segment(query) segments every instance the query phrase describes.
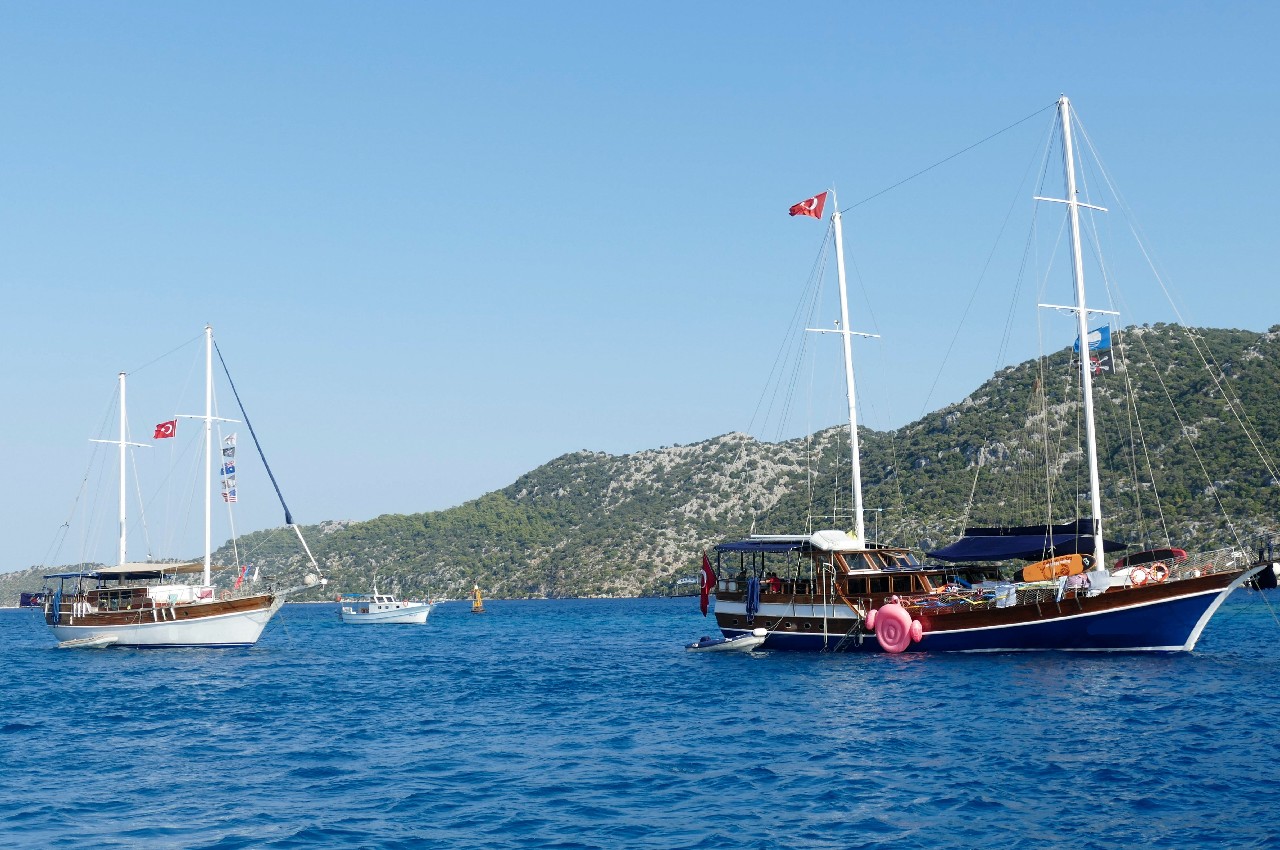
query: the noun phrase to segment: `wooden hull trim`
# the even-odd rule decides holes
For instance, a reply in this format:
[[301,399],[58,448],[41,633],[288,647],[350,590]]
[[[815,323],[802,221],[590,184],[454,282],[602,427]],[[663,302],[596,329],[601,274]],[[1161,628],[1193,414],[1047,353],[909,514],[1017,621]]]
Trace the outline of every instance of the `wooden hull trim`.
[[[1227,596],[1267,564],[1148,588],[1116,590],[1094,597],[1069,597],[1062,600],[945,614],[917,614],[924,627],[924,638],[907,650],[915,652],[1112,651],[1134,652],[1145,651],[1171,652],[1192,650],[1210,619]],[[729,601],[723,606],[717,598],[716,619],[725,637],[735,637],[762,626],[771,631],[762,649],[805,651],[881,651],[874,633],[859,628],[861,621],[846,608],[830,606],[824,629],[820,606],[797,617],[783,606],[763,603],[751,624],[745,622],[745,605]]]
[[58,623],[46,622],[59,642],[108,635],[116,636],[115,646],[154,648],[187,647],[241,647],[255,644],[278,606],[273,595],[265,595],[201,604],[168,606],[74,616],[67,602]]

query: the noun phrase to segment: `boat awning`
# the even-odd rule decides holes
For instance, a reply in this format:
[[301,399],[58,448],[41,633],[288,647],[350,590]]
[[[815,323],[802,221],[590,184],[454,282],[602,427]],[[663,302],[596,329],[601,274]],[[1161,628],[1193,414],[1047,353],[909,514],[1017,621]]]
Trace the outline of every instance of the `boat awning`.
[[861,540],[844,531],[836,530],[820,530],[808,535],[753,535],[745,540],[728,542],[715,546],[716,552],[765,552],[780,553],[796,551],[807,553],[818,551],[828,552],[833,551],[843,552],[862,551],[868,548]]
[[174,563],[168,564],[135,562],[83,570],[78,572],[70,572],[45,575],[44,578],[73,578],[80,577],[111,580],[157,579],[167,575],[202,573],[204,569],[202,563]]
[[781,553],[806,549],[808,545],[808,537],[749,538],[745,540],[728,542],[720,544],[715,547],[716,552],[768,552]]
[[[925,553],[931,557],[953,562],[998,561],[1018,559],[1032,561],[1044,560],[1055,555],[1072,554],[1091,554],[1094,549],[1091,520],[1080,520],[1070,523],[1048,526],[990,527],[967,528],[960,540],[942,549]],[[1109,552],[1127,549],[1128,545],[1120,542],[1103,540],[1104,551]]]

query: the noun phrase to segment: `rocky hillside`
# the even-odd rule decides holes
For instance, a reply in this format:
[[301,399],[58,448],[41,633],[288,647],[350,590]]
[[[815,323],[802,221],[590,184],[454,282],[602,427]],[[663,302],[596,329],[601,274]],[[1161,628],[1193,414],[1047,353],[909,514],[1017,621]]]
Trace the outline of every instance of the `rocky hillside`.
[[[699,443],[616,456],[585,451],[564,455],[528,473],[507,487],[446,511],[382,516],[365,522],[330,522],[303,530],[334,590],[362,591],[375,573],[383,586],[399,585],[403,593],[461,597],[476,583],[492,597],[620,596],[677,593],[676,580],[695,574],[701,550],[735,534],[793,532],[848,523],[812,518],[849,515],[847,439],[838,426],[799,440],[767,444],[735,432]],[[1117,370],[1095,383],[1108,536],[1136,543],[1212,546],[1249,538],[1276,525],[1280,496],[1273,455],[1280,444],[1280,427],[1272,413],[1280,397],[1280,327],[1266,333],[1159,326],[1130,328],[1116,335]],[[964,400],[892,432],[861,431],[865,504],[868,530],[883,539],[926,550],[953,540],[965,526],[1073,520],[1078,503],[1087,508],[1087,470],[1079,443],[1083,425],[1070,350],[1000,371]],[[278,530],[251,534],[239,541],[242,557],[282,584],[296,584],[305,567],[292,534]],[[0,577],[0,600],[11,605],[19,590],[39,587],[36,570]]]

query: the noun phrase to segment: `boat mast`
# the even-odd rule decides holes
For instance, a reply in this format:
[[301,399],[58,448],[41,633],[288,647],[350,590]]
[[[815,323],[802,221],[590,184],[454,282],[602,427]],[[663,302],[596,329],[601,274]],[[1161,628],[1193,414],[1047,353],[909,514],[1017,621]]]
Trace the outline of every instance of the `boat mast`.
[[213,456],[212,411],[212,377],[213,373],[212,352],[212,325],[206,325],[205,332],[206,353],[205,434],[206,454],[205,475],[203,584],[207,587],[211,584],[211,509]]
[[1080,368],[1083,393],[1090,481],[1090,494],[1094,544],[1095,569],[1101,569],[1105,565],[1103,544],[1102,517],[1092,387],[1092,366],[1089,354],[1088,331],[1088,311],[1086,305],[1079,222],[1079,202],[1077,195],[1069,100],[1064,94],[1058,102],[1063,135],[1064,162],[1072,248],[1072,261],[1075,285],[1076,303],[1075,310],[1078,331]]
[[832,220],[834,229],[841,312],[841,325],[848,406],[850,440],[851,446],[851,472],[855,527],[854,536],[861,542],[865,542],[865,531],[862,488],[860,473],[860,454],[857,427],[855,381],[852,359],[845,266],[842,235],[842,219],[834,188],[830,192],[833,208]]
[[118,513],[119,534],[118,547],[118,564],[124,565],[127,561],[127,493],[126,478],[127,474],[126,455],[126,447],[151,447],[137,443],[127,442],[126,381],[126,372],[119,372],[118,377],[120,404],[119,427],[119,438],[115,440],[102,440],[92,439],[91,442],[117,444],[119,456],[119,490]]
[[121,371],[118,375],[120,402],[119,443],[118,449],[119,457],[119,525],[118,564],[123,565],[127,560],[127,529],[126,446],[126,430],[127,426],[126,405],[126,373]]

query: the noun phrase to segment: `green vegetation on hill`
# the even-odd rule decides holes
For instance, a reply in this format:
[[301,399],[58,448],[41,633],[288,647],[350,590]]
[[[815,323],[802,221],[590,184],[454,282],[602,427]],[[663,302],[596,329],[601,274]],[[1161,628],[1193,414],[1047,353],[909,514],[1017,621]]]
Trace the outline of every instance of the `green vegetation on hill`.
[[[442,512],[383,516],[364,522],[329,522],[303,530],[330,583],[327,593],[367,591],[372,578],[405,594],[462,597],[477,583],[490,597],[611,596],[674,593],[677,579],[695,574],[702,550],[727,537],[755,533],[792,533],[849,523],[809,518],[849,514],[847,430],[836,426],[803,439],[766,444],[741,434],[621,456],[583,451],[556,458],[500,490]],[[1114,339],[1123,366],[1094,383],[1108,537],[1136,543],[1209,547],[1244,540],[1273,527],[1280,508],[1280,487],[1271,455],[1280,443],[1280,425],[1270,413],[1280,399],[1280,327],[1266,334],[1159,325],[1128,329]],[[1087,507],[1087,474],[1079,438],[1083,426],[1071,351],[1001,370],[964,400],[892,432],[862,431],[864,493],[869,531],[884,540],[927,550],[957,538],[965,526],[1071,520]],[[293,585],[307,568],[291,533],[276,530],[253,533],[239,540],[241,556],[284,585]],[[0,577],[0,598],[11,604],[18,590],[40,586],[28,573]],[[1052,495],[1053,515],[1045,515],[1045,494]],[[1058,472],[1046,485],[1046,463]],[[222,550],[218,562],[231,561],[229,549]]]

